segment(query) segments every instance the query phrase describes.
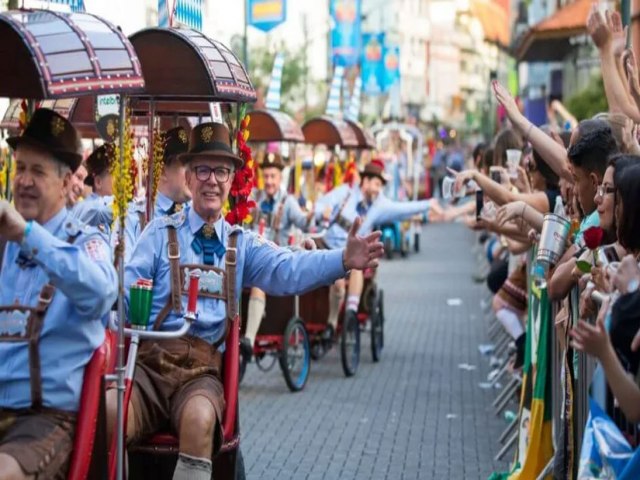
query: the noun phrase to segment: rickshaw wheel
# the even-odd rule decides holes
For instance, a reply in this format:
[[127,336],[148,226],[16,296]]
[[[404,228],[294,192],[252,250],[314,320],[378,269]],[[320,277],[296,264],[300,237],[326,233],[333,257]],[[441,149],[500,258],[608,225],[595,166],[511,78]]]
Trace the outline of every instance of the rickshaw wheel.
[[419,233],[415,233],[414,236],[414,249],[415,253],[418,253],[420,250],[420,235]]
[[268,353],[264,354],[255,356],[256,365],[261,371],[266,372],[270,371],[274,366],[276,362],[276,355]]
[[308,334],[304,325],[301,319],[297,317],[293,317],[289,321],[285,330],[283,338],[283,349],[279,356],[280,366],[282,370],[285,381],[290,390],[294,392],[301,391],[304,387],[308,379],[310,367],[310,347]]
[[355,312],[349,310],[345,312],[341,337],[341,360],[343,369],[345,376],[350,377],[354,375],[357,371],[359,363],[360,351],[360,326]]
[[373,307],[372,307],[370,316],[371,328],[371,350],[373,362],[378,362],[381,357],[383,346],[383,294],[382,290],[378,290],[374,297]]
[[311,358],[315,361],[319,360],[326,354],[326,350],[322,341],[317,339],[316,339],[311,343],[310,354]]

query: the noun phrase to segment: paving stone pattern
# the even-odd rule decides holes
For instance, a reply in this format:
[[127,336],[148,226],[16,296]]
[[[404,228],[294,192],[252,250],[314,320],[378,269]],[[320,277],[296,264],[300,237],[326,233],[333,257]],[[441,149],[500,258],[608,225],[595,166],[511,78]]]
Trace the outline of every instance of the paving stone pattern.
[[[475,285],[471,279],[475,266],[472,251],[473,235],[460,225],[430,225],[423,228],[420,253],[383,262],[378,277],[385,294],[386,326],[383,356],[380,363],[372,364],[368,332],[363,337],[361,363],[356,377],[348,379],[343,376],[338,352],[335,348],[319,362],[313,362],[309,381],[303,393],[289,393],[277,364],[270,372],[264,373],[251,363],[242,385],[240,394],[242,447],[248,479],[485,479],[495,469],[503,470],[508,465],[494,463],[493,458],[498,449],[497,439],[506,423],[495,415],[490,407],[495,393],[478,388],[488,372],[487,360],[478,353],[477,345],[486,341],[486,323],[479,305],[486,292],[484,285]],[[447,299],[460,298],[462,305],[449,306]],[[459,364],[477,365],[476,370],[459,369]]]

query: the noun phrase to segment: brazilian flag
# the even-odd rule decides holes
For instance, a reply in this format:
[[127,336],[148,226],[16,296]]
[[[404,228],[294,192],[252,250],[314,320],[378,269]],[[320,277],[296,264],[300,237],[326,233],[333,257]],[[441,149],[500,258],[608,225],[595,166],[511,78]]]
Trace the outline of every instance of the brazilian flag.
[[549,463],[553,455],[552,432],[551,389],[552,313],[551,304],[548,298],[546,286],[539,287],[531,283],[528,308],[527,336],[523,374],[523,385],[519,410],[517,450],[511,472],[493,474],[489,480],[525,480],[536,479]]

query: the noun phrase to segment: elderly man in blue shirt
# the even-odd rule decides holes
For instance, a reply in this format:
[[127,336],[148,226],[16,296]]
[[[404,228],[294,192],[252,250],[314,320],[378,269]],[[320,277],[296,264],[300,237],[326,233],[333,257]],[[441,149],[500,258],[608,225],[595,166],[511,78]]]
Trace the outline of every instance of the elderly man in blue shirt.
[[[268,153],[259,167],[262,171],[265,189],[253,191],[256,208],[253,221],[254,229],[264,221],[265,229],[265,236],[280,246],[287,245],[289,234],[293,226],[306,232],[312,219],[313,213],[307,214],[302,211],[295,197],[282,189],[282,171],[285,167],[280,153]],[[247,313],[247,322],[245,336],[241,341],[242,354],[249,360],[252,356],[253,346],[265,312],[266,302],[266,294],[260,289],[255,287],[251,290]]]
[[117,297],[116,273],[111,263],[107,237],[97,229],[86,226],[73,219],[66,208],[67,194],[71,186],[71,176],[80,164],[79,139],[73,125],[52,110],[38,109],[21,136],[9,138],[8,142],[15,151],[16,172],[13,184],[15,207],[0,199],[0,336],[0,479],[65,478],[71,456],[76,415],[79,409],[84,370],[93,353],[104,342],[105,326],[102,321]]
[[[408,201],[404,202],[392,201],[382,194],[382,190],[387,182],[384,163],[380,160],[374,158],[360,174],[360,184],[352,186],[345,184],[333,190],[317,201],[315,208],[315,213],[317,221],[329,223],[324,236],[318,243],[320,248],[336,249],[344,247],[348,232],[352,228],[355,218],[364,218],[357,231],[361,236],[371,232],[374,226],[410,218],[416,215],[428,216],[430,212],[441,215],[442,211],[436,200]],[[352,272],[349,279],[349,292],[345,308],[347,315],[356,315],[364,283],[363,272]],[[340,307],[344,299],[345,291],[344,280],[340,279],[331,289],[329,301],[329,324],[333,331],[336,331]]]
[[[375,267],[383,252],[379,231],[361,238],[355,234],[360,222],[356,221],[343,249],[331,251],[296,251],[280,248],[256,234],[231,225],[224,220],[222,210],[230,191],[235,171],[242,166],[242,160],[231,150],[229,132],[225,124],[205,123],[192,129],[188,152],[178,158],[187,165],[186,180],[192,195],[192,204],[175,215],[154,219],[142,233],[125,271],[126,288],[141,278],[153,280],[153,298],[151,312],[155,330],[176,330],[182,323],[186,297],[187,278],[193,270],[201,274],[197,309],[199,317],[186,336],[179,340],[143,341],[140,346],[126,428],[129,442],[145,437],[168,424],[179,437],[180,452],[173,479],[210,480],[212,472],[212,457],[222,445],[221,422],[225,405],[220,374],[221,354],[228,318],[236,314],[241,288],[256,286],[273,295],[294,295],[334,282],[349,270]],[[116,411],[116,390],[109,390],[107,398],[107,412],[112,426]]]

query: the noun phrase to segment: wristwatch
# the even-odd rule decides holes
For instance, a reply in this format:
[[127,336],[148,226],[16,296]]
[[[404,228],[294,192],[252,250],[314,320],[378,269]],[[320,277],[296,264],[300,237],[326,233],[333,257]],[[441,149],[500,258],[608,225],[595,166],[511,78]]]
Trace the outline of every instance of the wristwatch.
[[637,292],[640,286],[640,281],[636,278],[634,278],[628,282],[627,287],[626,289],[628,294]]

